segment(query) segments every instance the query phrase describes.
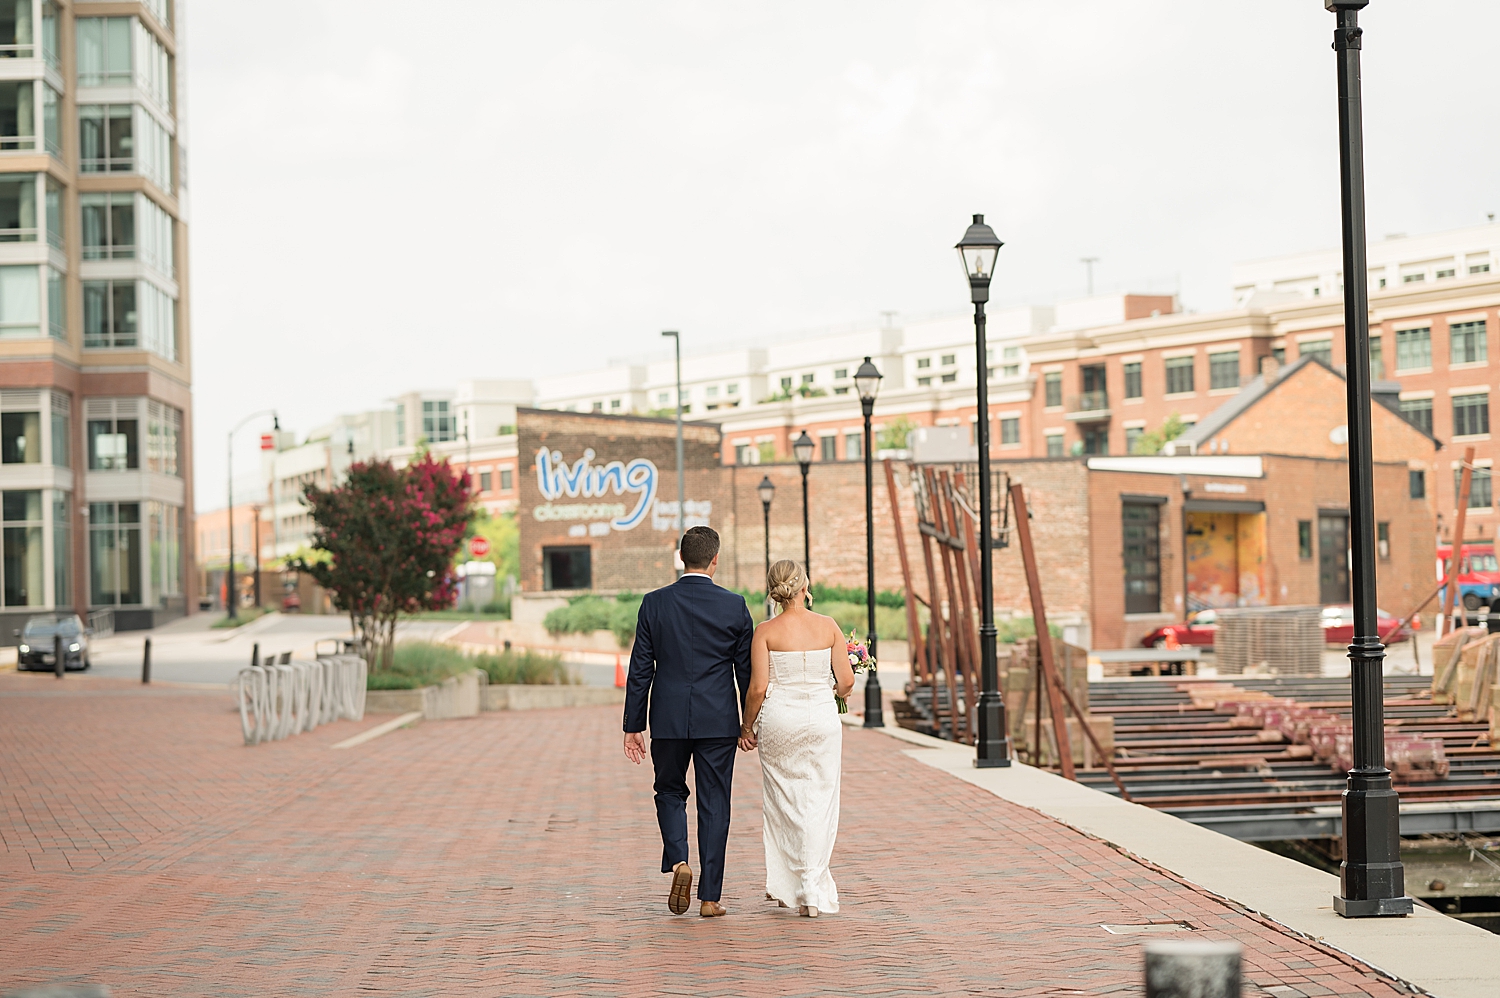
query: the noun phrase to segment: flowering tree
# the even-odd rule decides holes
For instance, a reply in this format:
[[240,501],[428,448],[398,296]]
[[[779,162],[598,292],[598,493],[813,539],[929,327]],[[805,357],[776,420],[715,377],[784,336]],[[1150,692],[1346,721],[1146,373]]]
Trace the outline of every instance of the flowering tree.
[[323,556],[315,560],[301,558],[295,568],[309,573],[330,595],[335,606],[349,614],[353,630],[366,649],[372,670],[391,667],[395,625],[399,615],[452,607],[457,594],[451,568],[472,516],[470,487],[461,475],[424,453],[417,462],[399,470],[386,461],[353,464],[343,485],[325,491],[309,485],[303,496],[315,524],[312,547]]

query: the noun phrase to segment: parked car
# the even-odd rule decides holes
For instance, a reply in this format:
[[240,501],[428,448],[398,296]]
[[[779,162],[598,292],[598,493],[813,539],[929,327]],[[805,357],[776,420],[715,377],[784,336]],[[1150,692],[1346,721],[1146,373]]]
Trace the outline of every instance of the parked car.
[[[1166,625],[1151,632],[1142,639],[1141,646],[1161,648],[1169,646],[1168,634],[1173,635],[1178,646],[1213,648],[1216,639],[1218,610],[1206,609],[1196,613],[1184,623]],[[1346,605],[1325,606],[1321,612],[1325,643],[1346,645],[1353,640],[1352,606]],[[1400,620],[1381,610],[1377,610],[1377,628],[1383,642],[1389,645],[1409,639],[1412,632],[1408,627],[1397,630]]]
[[286,613],[301,612],[301,602],[300,597],[295,591],[284,595],[281,606],[282,612]]
[[62,637],[64,668],[77,671],[90,669],[91,665],[89,650],[88,631],[78,614],[48,614],[30,617],[19,635],[17,671],[37,669],[51,671],[55,669],[54,644],[57,637]]
[[[1472,612],[1491,604],[1496,598],[1500,598],[1500,563],[1497,558],[1492,544],[1466,544],[1462,548],[1462,558],[1458,573],[1458,596],[1466,610]],[[1437,552],[1437,582],[1445,580],[1452,554],[1452,544],[1438,545]],[[1443,605],[1446,587],[1439,590],[1438,605]]]

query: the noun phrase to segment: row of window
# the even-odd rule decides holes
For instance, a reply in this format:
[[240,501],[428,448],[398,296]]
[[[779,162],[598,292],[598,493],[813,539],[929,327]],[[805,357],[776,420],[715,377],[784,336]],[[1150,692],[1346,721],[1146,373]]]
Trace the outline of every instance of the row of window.
[[[513,488],[513,471],[509,468],[499,468],[497,474],[488,470],[479,472],[477,476],[477,491],[481,493],[488,493],[496,490],[495,486],[498,484],[498,492],[510,492]],[[471,474],[471,481],[476,477]]]
[[[1475,364],[1487,362],[1487,322],[1482,319],[1449,324],[1449,364]],[[1396,331],[1396,373],[1430,369],[1432,365],[1432,336],[1430,326]],[[1378,352],[1379,337],[1372,340],[1372,352]]]
[[[1452,432],[1455,437],[1489,434],[1488,392],[1470,393],[1451,397],[1452,423]],[[1402,400],[1399,404],[1400,412],[1407,421],[1430,435],[1434,433],[1433,398]]]
[[[1196,391],[1196,356],[1166,357],[1163,362],[1166,392],[1168,396],[1191,394]],[[1241,379],[1241,366],[1239,349],[1209,353],[1210,390],[1238,389]],[[1106,367],[1102,365],[1084,365],[1080,370],[1082,393],[1076,400],[1080,410],[1107,409]],[[1142,361],[1122,363],[1123,397],[1128,400],[1144,398]],[[1049,408],[1064,407],[1062,371],[1050,371],[1043,375],[1044,405]]]
[[[457,439],[457,429],[456,416],[452,411],[448,400],[423,400],[421,404],[422,409],[420,437],[429,443],[450,442]],[[406,409],[404,402],[396,405],[396,430],[397,446],[407,446]]]
[[[146,470],[179,477],[182,469],[182,412],[152,400],[92,400],[88,400],[87,439],[87,470],[95,471]],[[0,465],[44,464],[42,413],[37,411],[0,412]],[[55,408],[50,414],[48,458],[53,466],[70,467],[70,413]],[[142,458],[142,444],[145,448],[144,464]]]

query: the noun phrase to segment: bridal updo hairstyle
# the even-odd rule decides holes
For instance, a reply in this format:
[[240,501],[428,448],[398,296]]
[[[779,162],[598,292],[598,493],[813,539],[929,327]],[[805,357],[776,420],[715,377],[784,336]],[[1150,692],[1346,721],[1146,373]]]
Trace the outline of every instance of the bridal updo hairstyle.
[[807,575],[796,561],[783,559],[772,564],[767,576],[767,587],[769,598],[776,603],[784,610],[796,600],[798,596],[809,584]]

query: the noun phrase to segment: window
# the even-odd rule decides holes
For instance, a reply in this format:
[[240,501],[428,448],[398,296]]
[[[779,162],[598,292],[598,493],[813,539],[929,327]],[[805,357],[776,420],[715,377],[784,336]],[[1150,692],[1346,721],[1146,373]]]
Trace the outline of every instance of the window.
[[172,18],[172,0],[144,0],[144,7],[153,14],[158,22],[165,27],[171,28],[173,23]]
[[139,502],[117,503],[90,503],[89,531],[90,537],[91,599],[93,605],[137,605],[143,603],[141,549],[141,511]]
[[1062,407],[1062,372],[1055,371],[1044,373],[1044,404],[1046,408]]
[[1210,373],[1210,390],[1238,388],[1240,376],[1239,352],[1235,351],[1215,353],[1209,354]]
[[1109,454],[1108,445],[1108,429],[1107,425],[1092,424],[1081,427],[1082,449],[1084,454],[1091,455],[1105,455]]
[[45,0],[42,7],[42,20],[41,41],[43,56],[47,66],[57,72],[61,73],[60,49],[58,35],[58,6],[50,0]]
[[1490,272],[1491,267],[1489,263],[1470,265],[1468,269],[1468,274],[1473,275]]
[[918,358],[916,362],[916,367],[919,369],[927,369],[931,367],[931,357],[925,357],[923,358]]
[[792,377],[782,377],[779,382],[782,393],[790,393],[793,383]]
[[[450,413],[449,402],[445,400],[426,400],[422,401],[423,419],[422,435],[430,442],[446,442],[456,439],[455,419]],[[602,402],[596,402],[595,410],[602,410]]]
[[1430,326],[1396,331],[1397,358],[1397,371],[1403,371],[1431,368],[1431,343]]
[[859,460],[863,458],[863,438],[861,432],[850,432],[845,434],[845,455],[847,460]]
[[46,181],[45,208],[45,219],[48,244],[60,250],[65,248],[64,237],[64,228],[62,216],[62,190],[55,180],[49,176]]
[[1455,277],[1455,268],[1444,268],[1436,271],[1435,276],[1436,279],[1442,279]]
[[3,518],[3,592],[5,606],[40,606],[45,604],[43,536],[43,506],[41,490],[7,491],[0,495],[0,514]]
[[1155,503],[1122,503],[1123,552],[1126,614],[1160,612],[1160,506]]
[[1311,520],[1298,520],[1297,524],[1298,538],[1298,555],[1300,559],[1309,560],[1313,558],[1313,526]]
[[543,549],[544,590],[575,590],[591,588],[591,549],[586,546],[548,547]]
[[1005,378],[1015,378],[1020,376],[1020,348],[1016,346],[1008,346],[1003,348],[1002,354],[1003,362],[1000,375]]
[[0,150],[29,150],[35,148],[35,119],[34,112],[35,86],[31,80],[0,82]]
[[67,337],[66,294],[65,278],[62,273],[49,265],[46,269],[47,273],[48,315],[48,333],[55,338],[66,341]]
[[917,378],[917,383],[919,387],[927,387],[931,386],[933,380],[931,376],[925,376]]
[[135,258],[135,194],[123,192],[111,193],[82,193],[79,198],[80,204],[83,260]]
[[66,492],[55,490],[51,492],[52,502],[52,530],[54,570],[53,575],[53,605],[60,607],[67,606],[71,601],[70,495]]
[[955,371],[941,374],[941,383],[951,383],[956,382],[957,375]]
[[1332,348],[1331,339],[1321,339],[1323,340],[1305,341],[1298,344],[1299,356],[1313,356],[1327,366],[1332,366]]
[[87,423],[89,470],[112,471],[136,470],[140,468],[139,445],[139,419],[134,417],[120,418],[90,418]]
[[621,410],[622,405],[622,399],[612,399],[610,402],[610,409],[612,412]]
[[0,338],[27,338],[40,336],[40,269],[35,266],[0,266]]
[[145,547],[150,559],[150,587],[158,605],[166,607],[168,595],[181,593],[181,570],[180,543],[183,519],[181,508],[157,501],[147,502],[147,517]]
[[53,466],[66,468],[71,466],[70,455],[70,439],[71,425],[69,396],[54,390],[51,394],[51,452]]
[[0,59],[34,58],[32,8],[31,0],[3,0],[0,4]]
[[1165,364],[1167,394],[1182,394],[1194,392],[1194,357],[1189,356],[1166,359]]
[[34,174],[2,174],[0,178],[0,242],[35,242],[38,235],[38,223],[36,205],[36,179]]
[[1378,288],[1383,289],[1387,286],[1387,279],[1383,277],[1378,280]]
[[834,435],[825,435],[820,437],[820,459],[824,461],[833,461],[837,460],[837,437]]
[[[1492,504],[1492,492],[1491,469],[1487,467],[1480,468],[1476,467],[1472,470],[1468,508],[1477,509],[1489,508]],[[1460,494],[1462,468],[1454,468],[1455,495]]]
[[153,400],[147,402],[147,470],[171,476],[179,476],[181,467],[181,437],[182,415],[179,410]]
[[41,421],[39,412],[7,412],[0,415],[0,464],[41,464]]
[[1134,426],[1136,427],[1126,427],[1124,431],[1125,449],[1125,454],[1134,454],[1137,446],[1144,433],[1144,427]]
[[134,348],[137,344],[136,281],[84,281],[83,286],[84,318],[84,347],[89,348]]
[[1062,433],[1053,433],[1046,436],[1046,449],[1047,457],[1060,457],[1064,456],[1064,437]]
[[735,447],[735,465],[747,465],[752,463],[751,453],[752,449],[749,444],[737,444]]
[[108,18],[89,17],[76,19],[78,85],[82,87],[109,86],[128,86],[132,84],[132,44],[131,19],[127,17],[114,17]]
[[1389,560],[1390,556],[1390,526],[1389,522],[1377,522],[1377,549],[1378,557],[1383,560]]
[[803,385],[812,385],[814,382],[814,374],[806,373],[801,375],[800,383]]
[[999,420],[1000,428],[1000,442],[1002,446],[1015,446],[1020,444],[1020,417],[1004,417]]
[[1369,367],[1372,380],[1383,380],[1385,373],[1383,358],[1383,339],[1378,335],[1372,335],[1369,342]]
[[659,392],[657,400],[659,406],[664,408],[671,404],[671,396],[670,392]]
[[109,172],[129,172],[135,169],[132,106],[127,104],[95,105],[78,106],[80,130],[80,171],[86,173]]
[[705,391],[706,398],[715,398],[719,395],[719,390],[718,386],[708,386]]
[[739,383],[730,383],[725,387],[726,395],[735,396],[739,393]]
[[941,364],[944,366],[953,366],[956,362],[956,354],[945,354],[941,356]]
[[833,373],[834,380],[843,380],[848,378],[848,368],[836,368]]
[[479,489],[482,493],[491,491],[492,479],[492,473],[488,471],[480,472],[479,479]]
[[153,200],[143,194],[136,194],[135,199],[138,258],[169,277],[175,277],[174,234],[174,219]]
[[[395,410],[396,438],[397,446],[405,446],[406,442],[406,430],[405,407],[403,403],[397,403]],[[87,294],[85,298],[86,324],[87,322]]]
[[1426,496],[1425,483],[1425,472],[1421,470],[1409,470],[1409,497],[1413,499],[1424,499]]
[[162,109],[170,111],[172,104],[172,63],[171,58],[152,32],[137,20],[132,24],[135,43],[135,85],[147,95]]
[[1132,362],[1123,364],[1124,384],[1124,399],[1135,399],[1143,397],[1142,382],[1142,366],[1140,362]]
[[1451,363],[1482,363],[1487,361],[1486,320],[1450,324],[1450,355]]
[[54,157],[62,159],[62,147],[61,132],[62,126],[61,109],[61,96],[50,84],[44,83],[42,88],[43,100],[43,138],[46,151]]
[[501,491],[510,491],[513,487],[513,473],[512,469],[506,468],[502,468],[499,473],[499,486]]
[[1399,406],[1401,414],[1408,422],[1431,435],[1433,430],[1432,406],[1432,399],[1413,399],[1400,401]]
[[1453,432],[1455,436],[1465,436],[1485,434],[1489,433],[1488,410],[1488,393],[1454,396],[1452,400],[1453,406]]
[[1285,364],[1285,347],[1273,347],[1271,354],[1278,364]]
[[1425,273],[1402,274],[1402,283],[1417,283],[1425,281]]

